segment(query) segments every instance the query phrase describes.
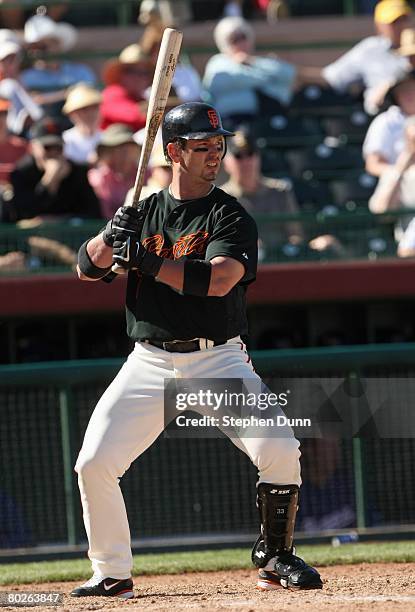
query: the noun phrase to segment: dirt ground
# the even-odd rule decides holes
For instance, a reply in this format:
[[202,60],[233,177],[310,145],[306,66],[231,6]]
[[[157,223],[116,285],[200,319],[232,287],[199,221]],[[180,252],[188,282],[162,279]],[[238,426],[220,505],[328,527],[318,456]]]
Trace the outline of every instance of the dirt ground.
[[[235,612],[282,612],[289,611],[324,612],[330,608],[330,612],[355,612],[359,611],[408,612],[415,610],[415,564],[363,564],[351,566],[339,566],[319,569],[325,584],[323,590],[294,592],[281,589],[265,592],[255,589],[256,572],[249,570],[177,575],[135,577],[135,599],[124,601],[114,598],[96,598],[78,599],[67,596],[75,583],[58,583],[1,587],[0,591],[26,592],[31,591],[64,592],[64,604],[56,608],[61,612],[72,612],[94,610],[128,611],[134,609],[167,612],[190,610],[206,612],[224,610]],[[51,612],[55,608],[35,606],[37,611]],[[3,610],[18,609],[5,606]]]

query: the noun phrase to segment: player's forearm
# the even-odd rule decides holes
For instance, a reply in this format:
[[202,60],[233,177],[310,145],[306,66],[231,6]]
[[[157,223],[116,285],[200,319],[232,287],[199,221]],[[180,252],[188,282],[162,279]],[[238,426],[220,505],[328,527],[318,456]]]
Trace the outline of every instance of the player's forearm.
[[94,264],[98,267],[103,268],[110,267],[112,264],[112,248],[106,245],[102,237],[101,233],[88,242],[87,248],[88,254]]
[[[207,293],[207,297],[222,297],[226,295],[240,279],[243,275],[244,270],[242,264],[228,258],[218,257],[213,260],[210,263],[206,262],[206,266],[210,266],[210,280]],[[157,280],[164,283],[177,290],[182,292],[185,284],[185,264],[181,262],[173,261],[165,259],[157,276]],[[187,286],[190,287],[192,283],[187,282]],[[190,293],[186,290],[185,293]]]
[[[104,271],[105,271],[112,266],[112,248],[106,245],[103,240],[101,233],[99,235],[90,240],[86,246],[86,251],[91,264],[97,268],[103,270],[103,273],[101,277],[105,275]],[[95,278],[81,270],[79,263],[77,267],[78,277],[82,280],[90,281],[99,280],[99,276]]]
[[157,276],[157,280],[166,284],[178,291],[182,291],[183,287],[184,271],[184,264],[181,262],[173,261],[168,259],[164,259],[163,263]]

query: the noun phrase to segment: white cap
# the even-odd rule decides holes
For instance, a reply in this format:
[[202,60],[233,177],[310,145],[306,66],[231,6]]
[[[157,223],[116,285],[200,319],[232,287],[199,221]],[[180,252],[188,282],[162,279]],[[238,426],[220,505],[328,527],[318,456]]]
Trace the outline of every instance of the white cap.
[[0,61],[4,59],[10,55],[17,54],[21,51],[21,46],[18,44],[14,42],[10,41],[4,43],[0,43]]
[[220,52],[224,53],[228,50],[232,36],[238,33],[242,33],[253,43],[255,38],[253,27],[243,17],[233,16],[231,17],[225,17],[218,22],[214,30],[213,34],[216,45]]
[[47,16],[45,15],[37,14],[27,20],[24,27],[24,38],[27,44],[32,44],[37,43],[47,38],[53,38],[58,40],[62,51],[66,51],[72,48],[76,43],[78,37],[77,32],[75,27],[67,23],[57,23]]
[[21,45],[21,41],[19,37],[13,30],[7,29],[0,29],[0,44],[3,44],[7,42],[13,42],[16,44]]

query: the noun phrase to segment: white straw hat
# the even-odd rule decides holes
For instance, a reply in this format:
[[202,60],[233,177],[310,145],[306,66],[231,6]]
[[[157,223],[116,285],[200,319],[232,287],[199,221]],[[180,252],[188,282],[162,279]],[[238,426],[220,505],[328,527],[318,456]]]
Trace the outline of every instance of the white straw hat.
[[74,111],[91,106],[100,104],[102,100],[101,92],[85,83],[79,83],[70,90],[66,98],[66,100],[62,110],[66,115]]
[[53,38],[58,40],[62,51],[67,51],[72,48],[73,48],[77,41],[78,35],[75,27],[67,23],[58,23],[54,21],[46,15],[37,14],[27,20],[24,27],[24,39],[27,44],[33,44],[49,38]]

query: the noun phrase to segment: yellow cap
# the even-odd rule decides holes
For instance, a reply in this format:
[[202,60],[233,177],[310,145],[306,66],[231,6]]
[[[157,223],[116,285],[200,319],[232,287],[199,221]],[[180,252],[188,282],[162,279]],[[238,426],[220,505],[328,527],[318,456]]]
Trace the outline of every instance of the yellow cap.
[[410,15],[412,12],[412,10],[405,0],[382,0],[376,5],[374,15],[374,19],[376,23],[385,24],[391,24],[399,18],[405,15]]

